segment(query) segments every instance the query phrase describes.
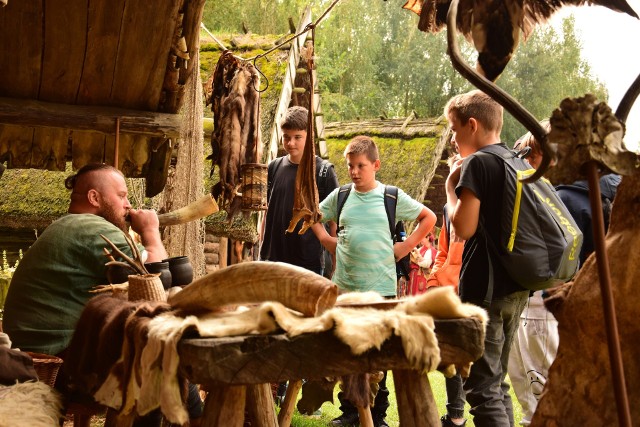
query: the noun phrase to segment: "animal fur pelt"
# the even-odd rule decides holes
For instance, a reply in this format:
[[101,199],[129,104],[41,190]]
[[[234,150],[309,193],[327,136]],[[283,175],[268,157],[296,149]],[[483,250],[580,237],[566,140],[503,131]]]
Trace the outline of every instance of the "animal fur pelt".
[[[143,414],[159,406],[167,419],[174,423],[185,423],[188,415],[181,402],[177,378],[178,362],[177,344],[185,331],[195,330],[203,337],[219,337],[252,334],[267,334],[282,330],[292,337],[304,334],[332,330],[339,339],[349,346],[353,354],[361,354],[371,349],[380,347],[393,334],[401,337],[405,354],[414,369],[428,371],[436,369],[440,361],[439,350],[435,336],[433,318],[422,309],[438,307],[437,315],[447,318],[474,316],[485,322],[487,314],[478,307],[462,304],[450,287],[444,287],[411,299],[392,310],[378,310],[371,308],[333,308],[316,317],[304,317],[276,302],[265,302],[258,306],[243,311],[211,313],[207,315],[179,317],[172,313],[163,313],[147,322],[148,336],[140,357],[122,356],[120,361],[135,364],[129,369],[139,374],[140,382],[135,384],[135,393],[122,391],[122,383],[118,378],[121,368],[116,365],[96,396],[97,400],[110,406],[121,403],[128,408],[136,407],[139,414]],[[122,353],[131,352],[125,342]]]
[[62,417],[62,398],[58,392],[46,384],[41,382],[26,382],[17,384],[10,386],[0,386],[0,427],[53,427],[58,426]]
[[220,57],[213,75],[211,96],[206,100],[212,104],[214,127],[211,139],[212,153],[210,157],[212,164],[211,174],[213,174],[217,164],[219,168],[219,181],[211,190],[213,196],[221,207],[227,211],[227,217],[229,221],[240,211],[241,197],[238,193],[241,186],[240,168],[244,163],[259,163],[262,158],[262,149],[260,125],[260,113],[259,94],[256,89],[259,85],[259,75],[254,66],[247,62],[240,61],[229,51],[225,51]]
[[[286,231],[290,233],[294,231],[300,220],[304,220],[298,234],[303,234],[315,223],[321,221],[322,215],[319,211],[319,197],[316,182],[316,171],[314,130],[313,95],[310,95],[309,99],[306,142],[301,160],[297,170],[292,217]],[[313,49],[312,44],[308,43],[303,53],[306,58],[308,70],[314,70],[313,59]],[[310,87],[314,88],[313,77],[313,73],[309,73],[310,79]]]
[[[543,393],[531,422],[531,426],[555,426],[564,425],[587,426],[619,426],[610,362],[598,271],[596,263],[597,254],[593,253],[585,262],[572,284],[563,286],[554,296],[553,314],[557,318],[560,340],[557,356],[550,369]],[[628,398],[632,422],[635,426],[640,418],[640,366],[640,348],[637,344],[640,328],[638,317],[640,270],[638,266],[640,259],[640,222],[637,214],[640,209],[640,170],[632,175],[623,177],[614,200],[609,229],[605,242],[607,250],[613,296],[618,327],[618,340],[621,347]]]

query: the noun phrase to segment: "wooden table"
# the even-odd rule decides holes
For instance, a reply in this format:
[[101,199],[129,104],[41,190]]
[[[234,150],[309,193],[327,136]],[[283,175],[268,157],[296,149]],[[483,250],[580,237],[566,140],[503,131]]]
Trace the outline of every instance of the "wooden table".
[[[393,336],[384,343],[380,350],[371,350],[359,356],[352,355],[349,347],[337,339],[331,331],[289,338],[285,334],[243,336],[220,338],[185,338],[179,343],[180,373],[194,383],[205,385],[209,392],[205,405],[203,426],[243,426],[246,400],[250,402],[246,409],[251,413],[253,420],[252,426],[274,427],[278,425],[269,383],[310,379],[392,370],[401,427],[440,426],[439,417],[427,374],[413,370],[405,356],[400,337]],[[483,351],[484,331],[479,320],[470,318],[435,321],[435,330],[441,353],[441,368],[453,364],[460,368],[478,359]]]

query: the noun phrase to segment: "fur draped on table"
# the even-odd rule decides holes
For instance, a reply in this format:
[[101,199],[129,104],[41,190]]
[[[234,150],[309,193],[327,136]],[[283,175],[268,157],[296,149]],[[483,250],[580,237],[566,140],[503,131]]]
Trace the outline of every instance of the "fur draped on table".
[[[188,420],[188,414],[182,402],[177,374],[179,362],[177,344],[186,330],[196,330],[201,337],[219,337],[252,334],[269,334],[283,329],[291,338],[303,334],[334,330],[335,335],[351,348],[352,353],[356,355],[381,346],[392,334],[401,337],[406,356],[415,369],[428,371],[436,369],[440,361],[440,353],[434,330],[434,317],[441,319],[476,317],[486,324],[486,312],[479,307],[462,303],[450,287],[442,287],[406,301],[392,310],[379,310],[372,308],[335,307],[316,317],[304,317],[276,302],[267,302],[255,307],[231,312],[211,313],[198,317],[194,316],[180,317],[171,312],[159,314],[145,323],[145,339],[140,337],[135,340],[146,345],[142,348],[136,347],[134,353],[126,343],[117,365],[112,368],[106,380],[94,396],[97,401],[111,407],[120,409],[126,413],[134,410],[143,415],[159,407],[170,422],[181,424]],[[120,374],[126,363],[132,364],[129,370],[137,374],[125,376]]]

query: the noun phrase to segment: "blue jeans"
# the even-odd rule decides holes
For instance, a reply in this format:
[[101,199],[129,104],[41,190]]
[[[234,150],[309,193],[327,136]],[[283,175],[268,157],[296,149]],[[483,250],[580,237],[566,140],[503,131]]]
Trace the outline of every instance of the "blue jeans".
[[445,378],[445,383],[447,398],[446,408],[449,418],[464,418],[465,395],[463,388],[463,380],[459,373],[450,378]]
[[514,423],[512,403],[509,393],[509,386],[505,379],[508,363],[510,349],[519,323],[519,317],[525,306],[529,295],[529,291],[518,291],[501,298],[494,299],[487,310],[489,317],[486,329],[484,354],[472,366],[469,378],[463,383],[467,401],[470,405],[474,423],[478,427],[513,427]]

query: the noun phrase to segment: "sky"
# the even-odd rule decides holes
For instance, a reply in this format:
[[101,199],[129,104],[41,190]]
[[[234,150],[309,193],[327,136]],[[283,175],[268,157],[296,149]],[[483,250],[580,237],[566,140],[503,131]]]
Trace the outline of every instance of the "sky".
[[[600,6],[567,7],[558,13],[551,19],[551,24],[555,26],[560,24],[563,18],[573,14],[576,21],[576,31],[582,42],[583,57],[590,64],[592,72],[607,87],[609,94],[608,104],[614,112],[626,91],[640,73],[640,52],[637,48],[640,37],[640,20],[623,13],[615,12]],[[628,149],[636,151],[640,150],[640,96],[633,107],[626,122],[626,134],[624,140]],[[634,8],[640,16],[640,3],[631,0],[627,0]]]

